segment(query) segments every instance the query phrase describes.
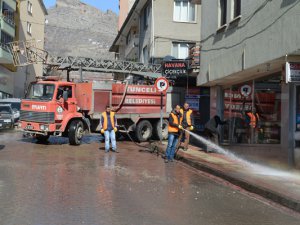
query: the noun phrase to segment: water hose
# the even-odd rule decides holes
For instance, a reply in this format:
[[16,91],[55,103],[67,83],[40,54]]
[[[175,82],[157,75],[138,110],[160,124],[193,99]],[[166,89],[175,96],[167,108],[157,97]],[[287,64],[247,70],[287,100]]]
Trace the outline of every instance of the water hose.
[[146,151],[152,153],[156,153],[158,157],[160,154],[158,147],[154,145],[153,144],[152,146],[150,141],[148,141],[150,145],[150,147],[148,146],[142,145],[136,142],[132,137],[129,132],[124,125],[120,125],[119,127],[124,129],[124,132],[120,131],[120,132],[125,133],[126,133],[126,134],[129,138],[136,146],[144,148],[144,150],[140,150],[140,152]]
[[116,112],[118,112],[120,110],[123,103],[125,99],[127,92],[129,83],[127,80],[126,83],[123,95],[121,100],[119,104],[114,110]]

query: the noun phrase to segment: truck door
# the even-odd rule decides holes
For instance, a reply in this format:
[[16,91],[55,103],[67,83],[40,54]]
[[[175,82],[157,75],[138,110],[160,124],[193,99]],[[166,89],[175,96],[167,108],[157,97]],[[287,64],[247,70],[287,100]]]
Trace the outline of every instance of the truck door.
[[63,96],[63,94],[65,90],[68,94],[68,98],[67,101],[64,102],[64,109],[69,112],[76,112],[77,110],[77,104],[76,100],[74,96],[75,96],[74,91],[74,87],[70,85],[63,85],[58,87],[57,95],[56,99],[59,100],[64,97]]

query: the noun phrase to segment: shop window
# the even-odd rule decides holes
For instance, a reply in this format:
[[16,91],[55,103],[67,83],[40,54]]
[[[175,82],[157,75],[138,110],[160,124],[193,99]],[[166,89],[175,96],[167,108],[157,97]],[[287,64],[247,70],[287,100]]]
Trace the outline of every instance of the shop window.
[[281,96],[280,75],[275,75],[270,77],[234,86],[228,89],[224,90],[224,118],[229,121],[228,125],[224,126],[223,131],[223,141],[228,142],[233,144],[237,143],[250,144],[280,144],[281,120]]
[[192,0],[174,0],[174,7],[173,20],[177,22],[195,22],[196,20],[196,9],[195,4],[190,1]]

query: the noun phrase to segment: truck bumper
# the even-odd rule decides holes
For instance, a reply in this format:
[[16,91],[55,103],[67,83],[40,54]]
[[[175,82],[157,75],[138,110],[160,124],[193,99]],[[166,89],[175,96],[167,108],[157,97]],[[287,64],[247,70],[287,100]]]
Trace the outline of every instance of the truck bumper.
[[38,123],[33,122],[21,121],[21,129],[26,133],[34,134],[38,134],[47,135],[49,133],[54,133],[56,130],[56,124],[52,124]]

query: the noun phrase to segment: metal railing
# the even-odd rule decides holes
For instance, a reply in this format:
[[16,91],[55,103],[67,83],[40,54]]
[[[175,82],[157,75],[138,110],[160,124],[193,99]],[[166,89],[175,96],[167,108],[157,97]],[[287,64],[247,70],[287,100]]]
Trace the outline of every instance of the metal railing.
[[40,49],[36,47],[36,42],[31,40],[32,41],[18,41],[9,43],[9,47],[13,57],[14,65],[17,66],[27,66],[27,65],[40,63],[45,64],[48,69],[57,69],[78,70],[95,72],[112,73],[118,73],[138,75],[155,78],[159,77],[161,74],[161,69],[162,69],[160,64],[146,64],[137,62],[125,61],[110,60],[104,59],[98,59],[86,57],[80,57],[68,56],[64,57],[54,56],[50,56],[47,51]]

